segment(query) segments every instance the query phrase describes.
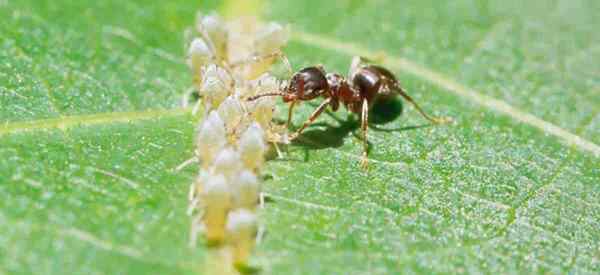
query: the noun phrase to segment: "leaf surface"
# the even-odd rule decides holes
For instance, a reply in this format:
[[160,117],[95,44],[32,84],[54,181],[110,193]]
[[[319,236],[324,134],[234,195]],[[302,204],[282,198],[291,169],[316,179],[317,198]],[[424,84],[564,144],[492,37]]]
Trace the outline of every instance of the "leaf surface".
[[[365,173],[358,164],[362,148],[357,118],[344,110],[323,115],[302,137],[300,142],[286,148],[286,158],[268,161],[264,190],[273,198],[262,214],[268,231],[253,260],[267,274],[514,273],[599,273],[600,269],[600,160],[593,152],[600,142],[600,131],[599,60],[597,3],[593,1],[314,1],[273,1],[263,5],[265,17],[291,23],[295,37],[286,51],[296,69],[321,62],[330,71],[346,72],[352,55],[384,55],[383,62],[396,73],[406,89],[427,111],[455,118],[455,125],[428,126],[411,106],[397,102],[376,111],[369,133],[371,169]],[[184,63],[182,30],[192,23],[197,5],[191,0],[149,4],[144,1],[24,1],[0,2],[0,168],[0,274],[194,274],[202,270],[204,250],[187,248],[188,218],[185,214],[187,187],[196,172],[191,168],[178,173],[172,169],[191,155],[195,119],[177,107],[178,100],[191,81]],[[524,113],[572,135],[561,135],[522,119]],[[298,107],[293,122],[299,126],[315,107],[314,103]],[[591,144],[588,149],[571,143],[573,135]],[[205,9],[216,8],[218,3],[203,3]],[[286,110],[283,104],[278,117],[285,119]]]

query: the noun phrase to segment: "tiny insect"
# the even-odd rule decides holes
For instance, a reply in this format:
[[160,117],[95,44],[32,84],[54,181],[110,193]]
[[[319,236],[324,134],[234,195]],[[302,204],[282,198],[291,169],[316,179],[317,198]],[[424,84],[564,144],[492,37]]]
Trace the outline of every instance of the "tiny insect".
[[301,101],[309,101],[321,97],[325,99],[298,130],[290,136],[291,141],[296,138],[323,113],[326,107],[330,106],[332,111],[338,111],[341,102],[349,111],[360,115],[363,144],[363,152],[361,160],[361,166],[366,169],[368,165],[368,144],[367,137],[369,109],[379,100],[388,100],[394,96],[399,95],[412,104],[423,117],[435,124],[450,122],[451,118],[440,118],[430,116],[406,93],[392,72],[381,66],[372,64],[362,57],[354,57],[347,77],[334,73],[326,73],[323,67],[319,65],[304,68],[294,74],[286,86],[279,91],[260,94],[246,99],[252,101],[262,97],[271,96],[281,96],[283,101],[290,104],[287,123],[291,121],[294,106]]

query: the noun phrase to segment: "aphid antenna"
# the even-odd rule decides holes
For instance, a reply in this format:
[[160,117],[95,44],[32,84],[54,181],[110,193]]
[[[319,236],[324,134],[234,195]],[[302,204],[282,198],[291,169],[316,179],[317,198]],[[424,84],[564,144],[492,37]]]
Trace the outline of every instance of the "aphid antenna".
[[186,160],[180,164],[176,167],[174,169],[175,172],[179,172],[188,166],[192,164],[197,163],[199,162],[199,158],[197,156],[193,156],[192,158]]

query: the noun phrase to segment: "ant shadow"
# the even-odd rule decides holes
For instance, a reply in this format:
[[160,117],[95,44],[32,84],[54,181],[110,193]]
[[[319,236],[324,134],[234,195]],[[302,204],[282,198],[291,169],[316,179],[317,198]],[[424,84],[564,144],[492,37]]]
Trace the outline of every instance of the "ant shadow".
[[[325,114],[337,122],[337,126],[324,122],[313,123],[290,145],[304,148],[304,161],[309,161],[309,151],[340,147],[344,144],[344,140],[351,134],[359,139],[363,139],[360,133],[361,124],[359,118],[354,114],[349,114],[344,121],[330,111],[326,111]],[[403,113],[403,103],[398,99],[390,99],[392,100],[380,101],[372,106],[369,115],[369,130],[381,132],[399,132],[429,127],[432,125],[430,124],[415,125],[396,128],[383,128],[381,125],[394,121]],[[368,148],[373,148],[372,144],[369,141]]]

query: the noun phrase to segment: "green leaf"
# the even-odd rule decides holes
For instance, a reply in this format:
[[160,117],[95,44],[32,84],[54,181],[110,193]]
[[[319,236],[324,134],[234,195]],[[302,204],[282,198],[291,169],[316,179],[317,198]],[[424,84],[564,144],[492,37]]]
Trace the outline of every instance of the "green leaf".
[[[324,115],[302,137],[300,142],[286,148],[286,158],[268,161],[264,189],[273,200],[265,206],[262,219],[268,230],[252,261],[266,274],[526,273],[600,273],[600,122],[598,22],[596,1],[310,1],[271,1],[263,5],[265,17],[292,24],[294,38],[286,52],[295,68],[321,63],[330,71],[346,72],[352,55],[385,55],[383,63],[394,71],[412,96],[429,112],[455,117],[454,125],[428,126],[410,105],[396,103],[374,112],[375,124],[369,129],[370,171],[360,170],[359,159],[362,148],[357,118],[344,110]],[[193,0],[149,4],[144,1],[22,1],[0,1],[0,238],[0,274],[195,274],[203,271],[205,250],[187,248],[189,220],[185,213],[187,186],[196,174],[193,168],[177,173],[173,168],[191,156],[195,120],[177,105],[181,95],[191,82],[183,57],[183,30],[193,22],[197,5]],[[315,103],[298,106],[293,123],[298,126],[314,108]],[[284,120],[287,109],[282,105],[278,116]],[[217,8],[218,3],[204,3],[204,9]]]

